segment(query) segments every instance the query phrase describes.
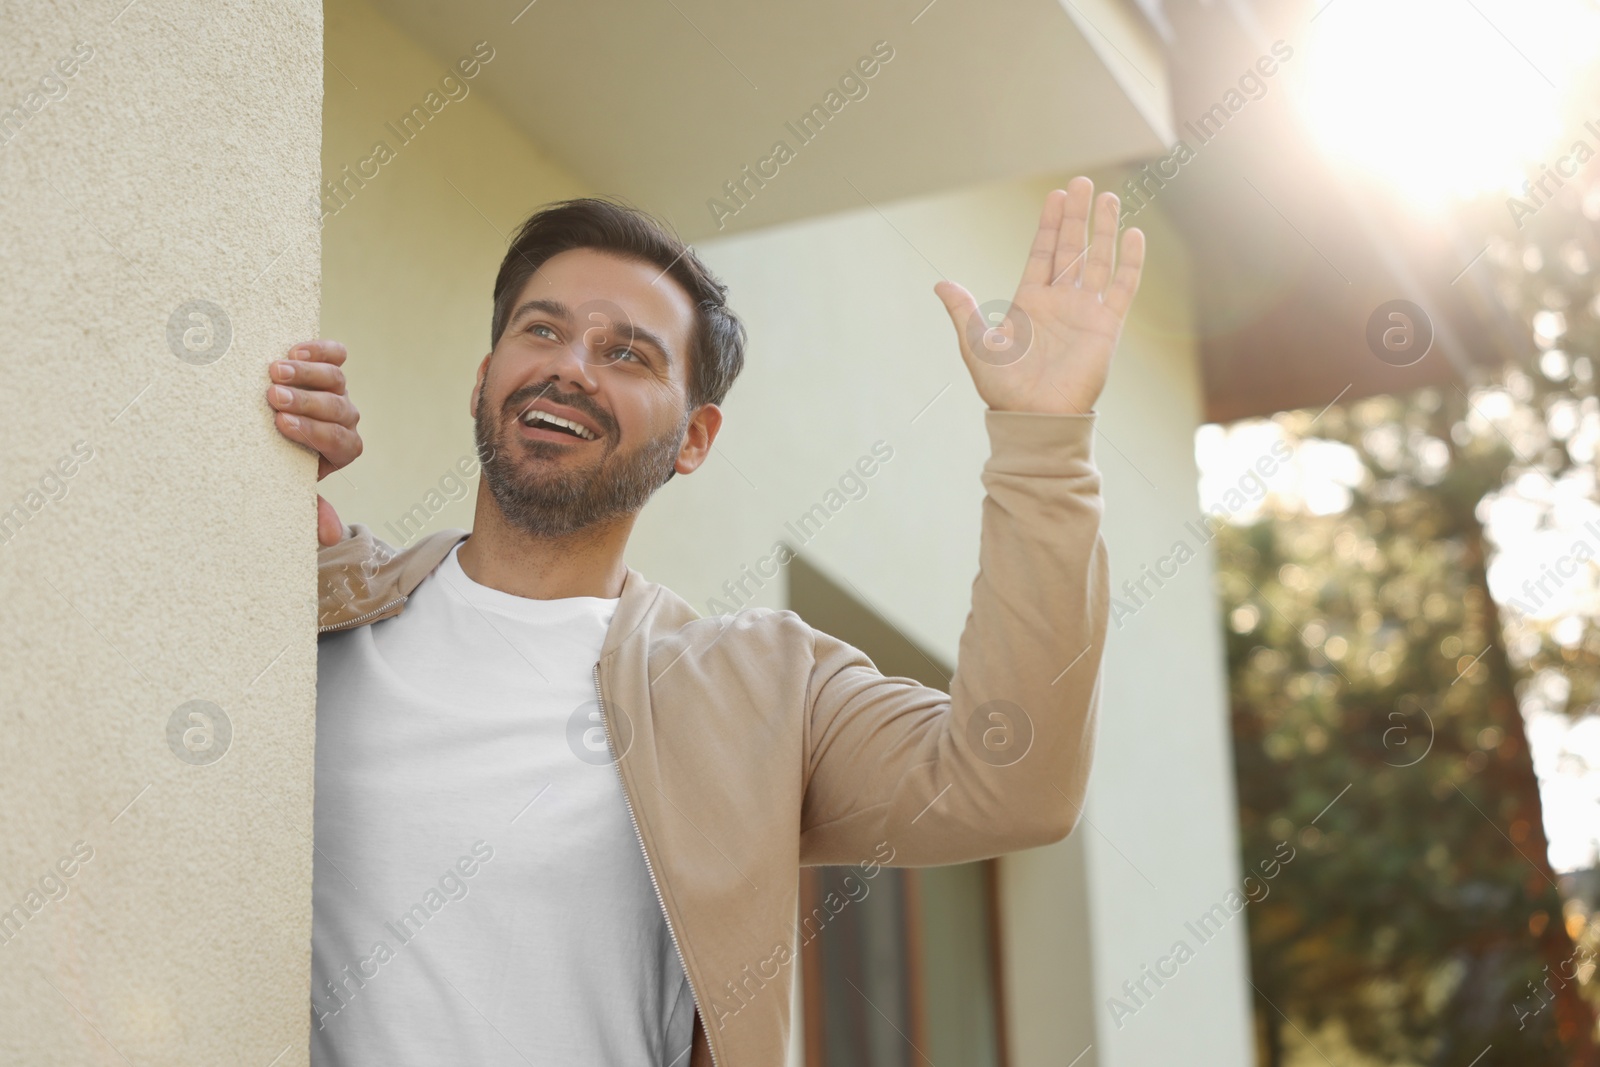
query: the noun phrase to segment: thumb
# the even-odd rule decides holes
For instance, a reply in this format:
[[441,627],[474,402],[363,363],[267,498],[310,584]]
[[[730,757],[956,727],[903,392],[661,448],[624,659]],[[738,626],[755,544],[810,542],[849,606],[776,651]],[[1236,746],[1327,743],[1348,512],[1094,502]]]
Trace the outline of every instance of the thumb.
[[934,293],[942,302],[958,330],[964,330],[972,315],[978,313],[978,303],[969,291],[959,284],[948,280],[942,280],[934,285]]
[[958,283],[942,280],[934,285],[934,293],[944,305],[958,334],[958,340],[963,355],[967,355],[969,347],[969,333],[974,319],[979,313],[978,303],[970,292]]
[[317,528],[319,544],[326,546],[336,545],[344,536],[344,527],[333,506],[321,496],[317,496]]

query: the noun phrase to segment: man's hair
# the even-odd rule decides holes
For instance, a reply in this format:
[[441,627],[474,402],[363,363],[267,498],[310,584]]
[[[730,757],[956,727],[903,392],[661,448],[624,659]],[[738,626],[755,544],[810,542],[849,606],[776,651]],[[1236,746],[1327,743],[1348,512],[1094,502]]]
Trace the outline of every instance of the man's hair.
[[687,403],[692,408],[704,403],[720,404],[744,366],[745,326],[726,305],[727,289],[665,223],[632,206],[602,198],[579,198],[550,203],[529,217],[517,231],[500,266],[494,288],[492,347],[498,344],[525,283],[550,257],[575,248],[589,248],[652,264],[683,287],[696,305],[695,323],[691,332]]

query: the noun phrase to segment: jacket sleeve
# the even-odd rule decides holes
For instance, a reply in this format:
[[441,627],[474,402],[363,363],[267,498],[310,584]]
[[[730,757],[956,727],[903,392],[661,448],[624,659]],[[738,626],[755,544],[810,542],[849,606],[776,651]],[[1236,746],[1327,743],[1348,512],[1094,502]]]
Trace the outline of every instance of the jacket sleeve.
[[807,696],[806,783],[802,806],[801,864],[861,864],[887,841],[896,866],[923,866],[970,861],[1061,840],[1075,827],[1083,802],[1094,749],[1101,662],[1108,624],[1109,564],[1101,531],[1101,478],[1091,455],[1095,417],[985,411],[992,452],[984,467],[979,565],[949,695],[908,678],[883,676],[860,650],[813,629],[814,654]]

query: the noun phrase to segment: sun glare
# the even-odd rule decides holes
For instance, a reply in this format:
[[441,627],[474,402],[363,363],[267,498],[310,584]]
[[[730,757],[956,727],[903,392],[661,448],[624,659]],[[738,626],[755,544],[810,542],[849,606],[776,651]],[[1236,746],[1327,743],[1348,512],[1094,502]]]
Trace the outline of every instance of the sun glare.
[[1309,122],[1328,153],[1390,182],[1419,207],[1441,208],[1450,200],[1501,189],[1520,196],[1526,170],[1558,155],[1583,133],[1582,120],[1600,120],[1600,101],[1567,114],[1578,75],[1600,54],[1600,10],[1586,0],[1319,0],[1307,39],[1303,104]]

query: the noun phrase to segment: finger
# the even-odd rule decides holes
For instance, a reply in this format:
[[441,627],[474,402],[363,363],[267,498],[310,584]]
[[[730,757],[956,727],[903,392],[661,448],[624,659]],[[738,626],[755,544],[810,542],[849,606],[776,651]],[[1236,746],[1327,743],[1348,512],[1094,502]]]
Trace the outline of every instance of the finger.
[[1027,260],[1022,278],[1022,284],[1050,284],[1059,230],[1067,196],[1062,190],[1053,190],[1047,195],[1037,231]]
[[344,533],[343,525],[332,505],[318,494],[317,501],[317,527],[319,544],[326,546],[334,545],[343,539]]
[[296,344],[290,351],[289,359],[330,363],[336,365],[342,365],[347,355],[347,350],[341,342],[325,339],[318,339]]
[[964,358],[969,357],[968,331],[974,317],[979,314],[978,303],[970,292],[957,283],[945,280],[935,284],[934,292],[944,305],[956,329],[961,352]]
[[1099,295],[1104,290],[1111,276],[1120,203],[1115,194],[1108,191],[1099,197],[1094,220],[1094,233],[1085,262],[1081,284],[1083,289]]
[[1122,235],[1118,266],[1114,279],[1104,297],[1104,304],[1120,319],[1126,316],[1140,283],[1145,253],[1145,244],[1143,232],[1135,227],[1128,230]]
[[292,441],[310,448],[331,465],[327,470],[319,469],[319,478],[329,471],[344,467],[359,457],[363,449],[361,438],[356,432],[340,424],[298,418],[280,411],[275,418],[280,432]]
[[359,420],[359,411],[348,397],[339,394],[274,385],[268,388],[267,398],[270,405],[279,411],[319,421],[336,423],[353,428]]
[[346,381],[344,373],[339,366],[329,363],[294,360],[280,360],[269,364],[269,372],[272,379],[281,384],[290,384],[309,389],[313,389],[342,394],[346,392]]
[[1076,285],[1081,275],[1094,182],[1081,175],[1068,183],[1063,216],[1059,231],[1050,284]]

